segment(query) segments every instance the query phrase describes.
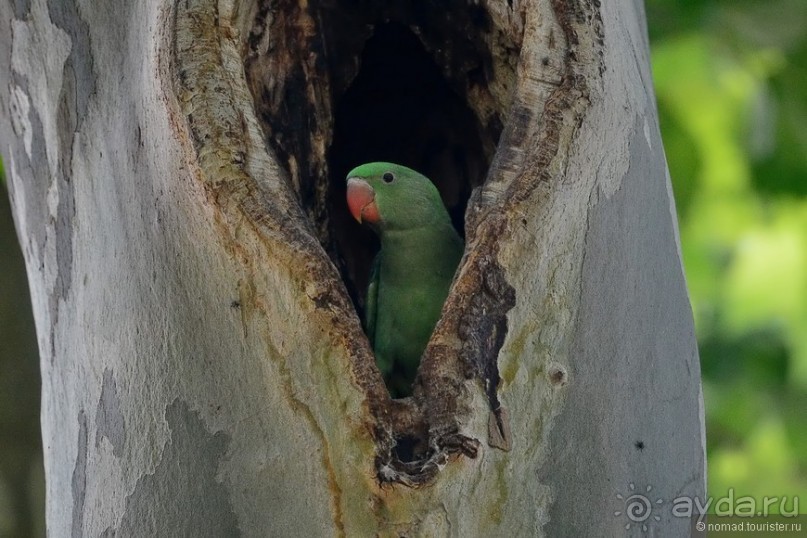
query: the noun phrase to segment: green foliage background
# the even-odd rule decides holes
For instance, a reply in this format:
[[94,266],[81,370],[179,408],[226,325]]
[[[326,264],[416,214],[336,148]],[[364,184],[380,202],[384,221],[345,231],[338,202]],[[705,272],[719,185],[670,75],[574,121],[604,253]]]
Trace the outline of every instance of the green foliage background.
[[646,0],[653,66],[661,127],[678,208],[685,267],[695,318],[702,366],[707,426],[708,490],[711,497],[725,496],[732,487],[736,496],[798,496],[807,503],[807,3],[803,0]]

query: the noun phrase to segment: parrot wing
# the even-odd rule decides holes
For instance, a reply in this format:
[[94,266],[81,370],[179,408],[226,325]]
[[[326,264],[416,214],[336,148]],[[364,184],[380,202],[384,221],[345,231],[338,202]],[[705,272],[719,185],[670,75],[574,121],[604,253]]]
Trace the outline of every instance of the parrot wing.
[[375,347],[375,332],[378,297],[378,293],[380,274],[380,260],[381,254],[379,253],[374,259],[371,267],[370,276],[365,304],[365,331],[370,341],[371,346]]

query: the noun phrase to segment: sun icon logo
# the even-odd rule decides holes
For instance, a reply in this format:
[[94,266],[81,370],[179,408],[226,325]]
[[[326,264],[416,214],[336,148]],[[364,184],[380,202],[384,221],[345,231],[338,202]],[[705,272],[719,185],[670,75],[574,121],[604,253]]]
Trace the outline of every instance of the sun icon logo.
[[625,526],[625,530],[629,530],[633,524],[641,527],[645,533],[648,529],[648,521],[652,515],[652,520],[658,522],[662,517],[652,514],[654,506],[663,504],[663,499],[659,498],[652,502],[649,497],[652,491],[652,486],[647,486],[644,493],[635,493],[636,489],[634,483],[629,483],[630,492],[627,497],[623,496],[620,492],[616,494],[616,498],[624,503],[624,509],[613,512],[615,517],[625,516],[628,520]]

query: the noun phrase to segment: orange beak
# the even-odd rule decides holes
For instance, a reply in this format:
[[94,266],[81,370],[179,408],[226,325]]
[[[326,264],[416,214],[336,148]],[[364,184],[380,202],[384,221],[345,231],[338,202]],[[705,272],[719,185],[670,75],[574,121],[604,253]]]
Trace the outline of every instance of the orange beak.
[[381,219],[375,201],[375,193],[373,189],[365,180],[353,177],[348,179],[347,190],[347,202],[351,213],[356,220],[360,223],[366,222],[372,224],[376,223]]

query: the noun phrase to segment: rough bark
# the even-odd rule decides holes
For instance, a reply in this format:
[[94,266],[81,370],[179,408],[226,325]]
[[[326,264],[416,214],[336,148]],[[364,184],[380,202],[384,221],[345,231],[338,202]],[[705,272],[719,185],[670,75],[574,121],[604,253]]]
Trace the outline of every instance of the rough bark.
[[[623,0],[600,6],[599,0],[394,4],[381,7],[359,0],[109,3],[33,0],[0,7],[0,102],[4,111],[0,131],[18,232],[24,250],[38,332],[43,380],[42,411],[50,533],[62,535],[348,535],[595,535],[625,532],[624,502],[630,484],[652,487],[653,516],[645,521],[661,535],[680,536],[691,522],[673,517],[669,504],[674,497],[704,495],[703,421],[697,353],[678,246],[675,213],[656,119],[641,5]],[[369,248],[344,216],[342,174],[376,140],[377,150],[429,168],[466,238],[466,252],[409,400],[390,400],[358,321]],[[383,71],[371,51],[398,51],[397,64],[433,81],[441,99],[428,122],[395,133],[395,149],[359,119],[385,111],[365,107]],[[408,49],[382,41],[386,32],[412,43]],[[407,110],[378,121],[398,125]]]

